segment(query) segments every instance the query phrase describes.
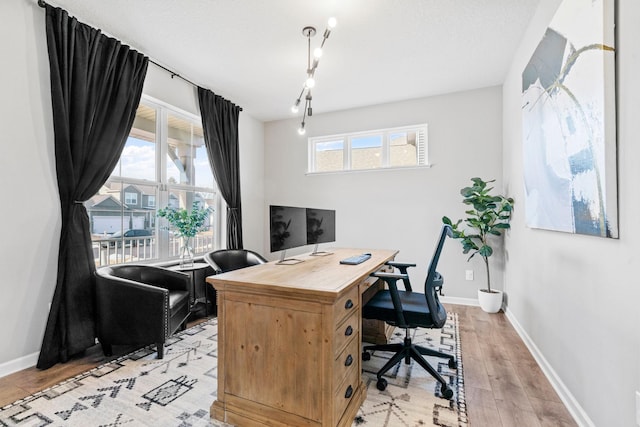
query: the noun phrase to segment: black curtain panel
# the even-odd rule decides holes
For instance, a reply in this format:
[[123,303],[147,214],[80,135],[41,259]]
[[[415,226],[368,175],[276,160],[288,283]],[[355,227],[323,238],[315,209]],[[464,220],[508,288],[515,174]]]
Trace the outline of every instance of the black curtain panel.
[[37,366],[42,370],[61,362],[95,344],[94,296],[95,292],[94,274],[96,270],[91,242],[89,218],[83,203],[95,194],[107,179],[118,161],[133,123],[149,61],[145,56],[71,17],[62,9],[46,5],[46,31],[49,59],[55,141],[56,171],[61,204],[62,223],[59,250],[57,281]]
[[227,204],[227,249],[243,249],[241,199],[239,164],[238,119],[241,108],[208,90],[198,87],[198,95],[204,133],[204,137],[210,163],[213,173],[222,195]]

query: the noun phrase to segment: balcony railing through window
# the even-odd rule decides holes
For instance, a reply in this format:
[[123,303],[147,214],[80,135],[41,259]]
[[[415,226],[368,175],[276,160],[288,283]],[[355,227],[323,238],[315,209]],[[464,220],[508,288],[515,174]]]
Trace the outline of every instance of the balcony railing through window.
[[[96,267],[133,262],[148,262],[152,260],[158,260],[158,256],[159,250],[157,236],[129,237],[114,237],[95,236],[92,240],[92,244],[94,259]],[[214,238],[213,233],[209,230],[197,234],[192,240],[193,249],[196,254],[208,252],[214,250]],[[170,234],[168,237],[169,257],[173,258],[179,256],[182,240],[178,237]]]

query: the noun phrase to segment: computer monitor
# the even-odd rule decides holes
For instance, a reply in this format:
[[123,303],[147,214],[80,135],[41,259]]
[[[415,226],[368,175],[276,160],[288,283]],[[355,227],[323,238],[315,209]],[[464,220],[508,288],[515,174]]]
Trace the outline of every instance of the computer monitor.
[[318,251],[318,245],[324,243],[335,242],[335,210],[308,208],[306,210],[306,243],[315,245],[314,249],[311,255],[327,255],[331,252],[322,251]]
[[298,247],[306,245],[307,236],[306,229],[306,208],[297,207],[270,205],[270,246],[271,252],[282,251],[279,263],[286,264],[294,264],[302,261],[294,258],[286,259],[285,256],[287,249]]

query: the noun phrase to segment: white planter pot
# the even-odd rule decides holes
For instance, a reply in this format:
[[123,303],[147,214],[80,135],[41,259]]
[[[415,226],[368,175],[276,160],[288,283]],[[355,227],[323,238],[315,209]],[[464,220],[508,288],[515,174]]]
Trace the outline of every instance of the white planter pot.
[[503,295],[502,291],[494,290],[490,293],[483,289],[478,289],[478,296],[479,304],[483,311],[490,313],[496,313],[502,308]]

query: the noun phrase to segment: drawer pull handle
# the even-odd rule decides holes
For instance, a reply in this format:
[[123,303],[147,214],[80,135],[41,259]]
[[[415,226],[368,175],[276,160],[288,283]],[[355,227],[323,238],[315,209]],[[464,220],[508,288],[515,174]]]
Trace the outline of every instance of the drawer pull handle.
[[345,332],[345,336],[348,336],[352,335],[353,331],[353,329],[351,325],[350,325],[346,328]]
[[352,355],[349,354],[346,359],[345,362],[345,366],[349,366],[353,363],[353,359]]
[[353,392],[353,389],[351,385],[349,385],[345,393],[345,398],[348,399],[352,396]]
[[348,299],[345,304],[345,309],[351,309],[354,305],[352,300],[350,299]]

